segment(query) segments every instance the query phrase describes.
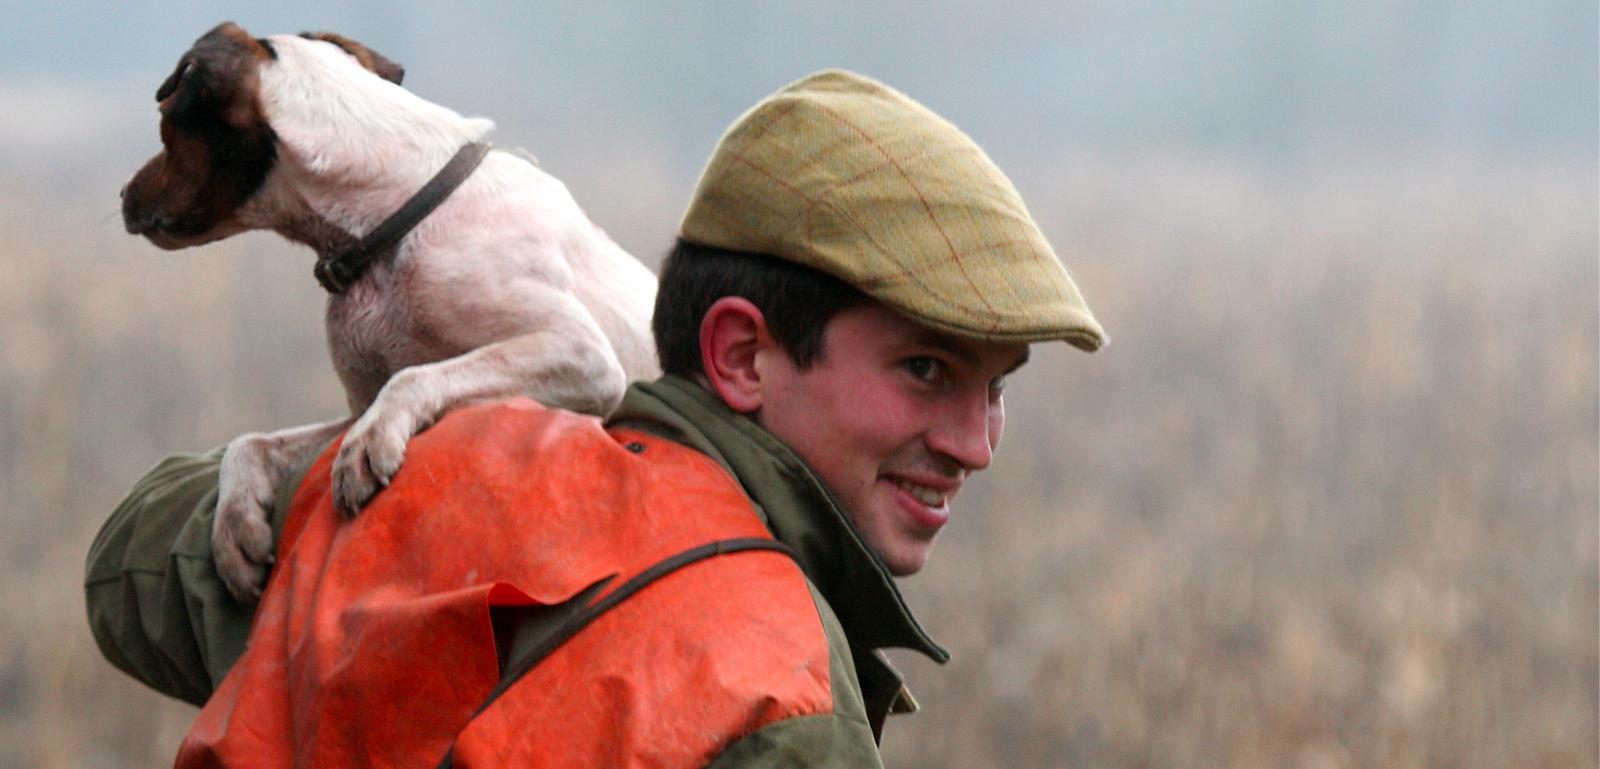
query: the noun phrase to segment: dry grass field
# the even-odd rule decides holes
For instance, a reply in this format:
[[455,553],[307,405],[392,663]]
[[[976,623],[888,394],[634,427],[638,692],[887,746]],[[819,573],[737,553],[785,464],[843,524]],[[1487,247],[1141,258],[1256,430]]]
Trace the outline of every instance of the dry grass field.
[[[1352,159],[1286,174],[1177,155],[1047,161],[1019,176],[1019,184],[1113,337],[1110,347],[1090,357],[1061,346],[1042,350],[1009,391],[1010,425],[997,465],[969,489],[929,571],[905,584],[912,604],[955,658],[946,668],[898,655],[925,710],[890,724],[885,746],[890,767],[1595,768],[1600,651],[1597,533],[1597,368],[1597,197],[1593,164],[1490,163],[1440,156]],[[321,348],[319,301],[308,256],[256,235],[187,253],[163,254],[122,234],[111,200],[45,201],[19,183],[0,181],[0,543],[5,559],[0,632],[0,768],[165,766],[193,711],[134,685],[100,659],[82,618],[81,563],[95,529],[133,479],[166,451],[213,446],[242,431],[333,416],[342,402]],[[666,246],[664,232],[627,235],[641,252]]]

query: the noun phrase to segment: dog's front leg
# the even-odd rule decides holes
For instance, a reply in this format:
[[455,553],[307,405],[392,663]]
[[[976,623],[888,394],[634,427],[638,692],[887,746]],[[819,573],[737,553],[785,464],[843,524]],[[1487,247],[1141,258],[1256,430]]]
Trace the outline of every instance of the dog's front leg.
[[220,466],[218,502],[213,522],[211,544],[216,569],[234,598],[244,603],[252,603],[259,599],[273,556],[274,545],[269,516],[279,491],[293,469],[309,461],[314,453],[329,442],[351,423],[348,419],[293,428],[270,433],[249,433],[232,440],[225,449]]
[[406,443],[447,411],[467,403],[521,395],[531,397],[545,405],[605,416],[620,403],[628,377],[602,330],[583,306],[568,294],[551,292],[539,298],[538,330],[496,342],[446,360],[401,369],[385,384],[374,402],[346,434],[333,466],[333,486],[336,504],[348,515],[354,515],[379,489],[387,485],[403,461]]

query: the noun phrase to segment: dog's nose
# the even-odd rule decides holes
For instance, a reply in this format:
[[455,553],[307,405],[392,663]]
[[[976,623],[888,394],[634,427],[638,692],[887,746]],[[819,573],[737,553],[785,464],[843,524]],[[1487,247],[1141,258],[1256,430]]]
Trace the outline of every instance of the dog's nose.
[[120,206],[122,217],[126,231],[131,234],[138,234],[149,228],[146,215],[141,211],[129,197],[129,184],[125,184],[119,191]]
[[125,229],[129,234],[140,235],[159,228],[163,223],[162,217],[149,212],[138,211],[127,205],[127,201],[125,198],[122,212],[122,216]]

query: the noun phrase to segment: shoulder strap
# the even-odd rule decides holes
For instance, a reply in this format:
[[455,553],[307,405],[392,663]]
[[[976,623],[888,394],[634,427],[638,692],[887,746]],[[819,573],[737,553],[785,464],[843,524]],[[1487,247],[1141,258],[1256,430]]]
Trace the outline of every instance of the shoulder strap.
[[[506,691],[544,659],[583,629],[608,611],[651,583],[685,566],[714,556],[752,550],[777,551],[795,560],[796,554],[783,543],[768,538],[737,538],[707,543],[673,555],[640,572],[609,593],[571,615],[539,644],[511,664],[499,683],[473,713],[469,721],[483,712]],[[438,769],[448,769],[452,766],[453,744],[438,764]]]

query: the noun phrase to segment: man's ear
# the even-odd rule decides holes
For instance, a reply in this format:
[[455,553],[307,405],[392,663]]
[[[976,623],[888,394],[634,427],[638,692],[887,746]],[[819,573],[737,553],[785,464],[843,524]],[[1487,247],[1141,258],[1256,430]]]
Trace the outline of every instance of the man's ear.
[[723,297],[715,302],[702,317],[699,336],[703,372],[713,391],[734,411],[749,414],[762,406],[762,387],[759,354],[769,347],[776,347],[766,326],[763,313],[748,300],[737,297]]

